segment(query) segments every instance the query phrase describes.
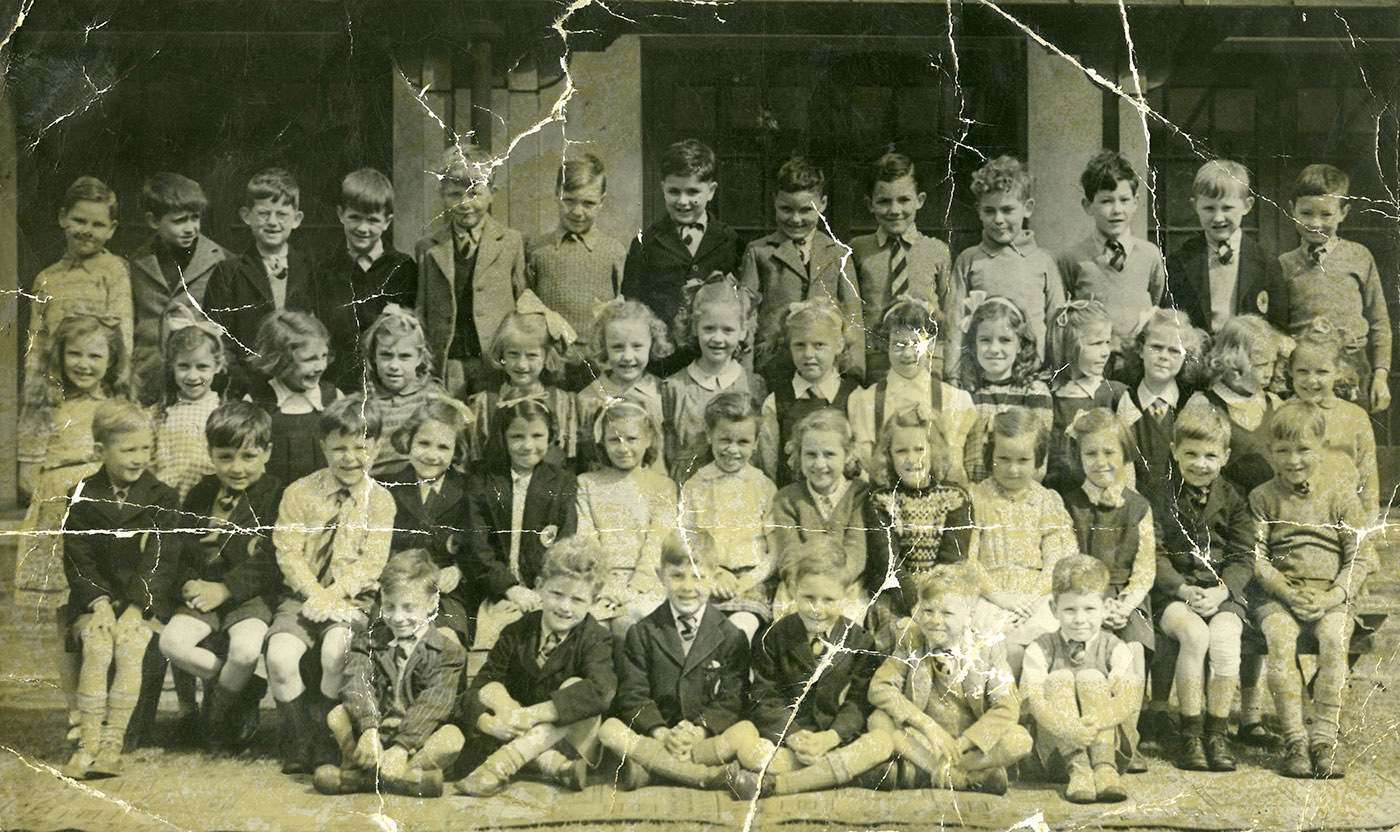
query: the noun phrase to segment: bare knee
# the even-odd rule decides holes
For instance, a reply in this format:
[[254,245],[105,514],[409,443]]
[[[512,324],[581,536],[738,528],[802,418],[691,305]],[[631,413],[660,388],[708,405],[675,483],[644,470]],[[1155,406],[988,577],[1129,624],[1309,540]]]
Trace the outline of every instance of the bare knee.
[[1086,685],[1095,685],[1102,686],[1108,681],[1102,672],[1093,668],[1082,668],[1074,674],[1074,678],[1077,685],[1081,686]]
[[628,735],[632,733],[621,721],[615,718],[610,718],[599,727],[598,737],[601,743],[606,747],[621,754],[628,744]]
[[273,681],[289,681],[300,678],[300,661],[307,648],[299,639],[283,634],[273,635],[269,642],[266,655],[268,672]]
[[255,635],[239,633],[231,637],[227,657],[228,663],[241,667],[251,667],[255,665],[262,650],[263,639],[261,634]]

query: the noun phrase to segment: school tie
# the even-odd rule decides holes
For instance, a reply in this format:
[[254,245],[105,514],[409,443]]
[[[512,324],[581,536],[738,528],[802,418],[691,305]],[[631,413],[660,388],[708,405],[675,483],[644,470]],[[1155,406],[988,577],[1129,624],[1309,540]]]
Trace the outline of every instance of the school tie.
[[1219,263],[1226,266],[1232,262],[1234,255],[1234,251],[1228,240],[1220,242],[1217,246],[1217,255]]
[[679,636],[688,648],[690,644],[695,638],[697,629],[695,616],[693,614],[685,613],[679,616],[678,620]]
[[1071,662],[1076,665],[1081,665],[1085,658],[1087,645],[1085,641],[1068,640],[1067,643],[1069,650],[1069,657]]
[[119,507],[125,505],[129,494],[129,488],[113,488],[113,499]]
[[891,237],[889,241],[890,255],[889,273],[890,277],[890,291],[889,300],[893,301],[905,293],[908,287],[908,279],[906,274],[907,264],[907,254],[905,241],[898,237]]
[[579,244],[583,244],[583,237],[579,233],[570,231],[565,233],[563,237],[563,241]]
[[1311,484],[1308,482],[1303,482],[1301,483],[1295,483],[1292,487],[1295,494],[1299,496],[1308,496],[1311,492]]
[[696,253],[701,236],[701,230],[699,224],[686,224],[681,227],[680,235],[683,244],[687,249],[693,258]]
[[1168,412],[1169,406],[1165,400],[1158,398],[1153,401],[1147,408],[1147,413],[1156,423],[1161,423]]
[[1308,256],[1310,263],[1314,266],[1319,266],[1325,253],[1325,244],[1314,244],[1309,246],[1308,251]]
[[543,667],[551,653],[557,647],[561,640],[559,634],[551,632],[546,634],[542,637],[537,656],[537,662],[538,666]]
[[928,656],[934,675],[940,678],[946,679],[951,675],[955,665],[954,657],[949,653],[945,651],[937,651]]
[[334,545],[338,532],[348,521],[354,502],[350,491],[345,488],[339,488],[333,495],[335,514],[333,518],[321,533],[321,540],[318,549],[318,562],[325,564],[327,569],[331,559]]
[[222,516],[226,518],[231,516],[241,494],[227,491],[222,489],[216,500],[216,511]]
[[474,254],[477,243],[474,237],[470,234],[465,234],[457,243],[457,249],[462,260],[470,260]]
[[409,657],[413,638],[395,640],[393,653],[396,669],[401,672]]
[[827,648],[825,643],[820,635],[816,635],[811,638],[810,643],[811,651],[814,656],[819,657],[825,653]]
[[287,278],[287,262],[284,256],[263,257],[264,264],[268,274],[269,278],[279,280]]
[[1126,258],[1126,250],[1122,243],[1116,239],[1108,239],[1104,245],[1109,254],[1109,258],[1108,265],[1115,271],[1121,272],[1123,270]]

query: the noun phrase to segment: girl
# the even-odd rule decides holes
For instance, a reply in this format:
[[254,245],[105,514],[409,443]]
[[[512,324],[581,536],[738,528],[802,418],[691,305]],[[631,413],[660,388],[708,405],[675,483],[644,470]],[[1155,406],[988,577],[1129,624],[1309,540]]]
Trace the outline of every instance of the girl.
[[473,650],[490,649],[505,626],[540,607],[540,597],[534,589],[545,551],[555,540],[573,536],[577,525],[576,501],[577,483],[574,474],[546,458],[552,444],[556,442],[558,429],[550,409],[533,397],[496,406],[490,443],[486,447],[482,466],[471,476],[468,486],[466,558],[472,572],[466,576],[474,598],[480,602]]
[[440,597],[438,626],[450,632],[463,647],[470,644],[474,617],[464,573],[467,569],[465,535],[461,528],[467,509],[467,482],[460,468],[467,456],[472,418],[464,405],[445,396],[423,400],[391,436],[397,455],[407,461],[388,473],[381,480],[395,498],[396,516],[391,546],[394,551],[419,548],[429,551],[440,570],[438,585]]
[[714,272],[703,282],[686,284],[687,300],[676,320],[676,329],[682,347],[699,349],[699,356],[690,365],[667,378],[663,384],[663,405],[664,423],[667,427],[665,453],[670,461],[673,479],[682,484],[698,468],[707,444],[706,409],[716,396],[724,392],[747,394],[755,403],[766,399],[766,389],[761,379],[746,368],[736,357],[750,351],[756,326],[756,297],[751,290],[739,286],[731,275]]
[[205,476],[213,472],[205,436],[205,425],[210,415],[220,404],[221,397],[216,387],[227,366],[219,327],[211,322],[194,320],[191,314],[166,319],[171,329],[166,338],[163,353],[166,375],[166,395],[156,433],[156,451],[154,470],[160,480],[175,489],[182,501],[191,488]]
[[[1322,319],[1317,319],[1309,330],[1302,334],[1290,358],[1290,366],[1293,389],[1298,398],[1321,409],[1325,417],[1326,433],[1324,441],[1334,463],[1346,459],[1356,471],[1358,496],[1369,517],[1378,516],[1379,485],[1375,439],[1369,415],[1359,406],[1337,396],[1334,387],[1340,372],[1346,369],[1341,334]],[[1348,466],[1340,465],[1345,473]]]
[[948,481],[966,482],[963,457],[967,437],[977,419],[972,398],[966,391],[933,378],[933,364],[940,347],[937,340],[941,331],[937,313],[920,300],[897,300],[885,314],[882,323],[882,334],[887,345],[890,373],[879,383],[852,393],[847,407],[862,467],[881,485],[891,485],[883,480],[889,469],[888,460],[872,460],[874,449],[883,437],[884,429],[894,414],[914,405],[926,404],[940,414],[947,429],[949,460]]
[[712,600],[751,641],[762,621],[770,615],[772,593],[769,583],[775,572],[779,554],[768,547],[764,529],[776,494],[776,485],[751,463],[758,442],[759,418],[751,398],[743,392],[729,391],[716,395],[703,412],[711,462],[700,467],[681,489],[681,527],[693,551],[715,564]]
[[1116,409],[1128,390],[1121,382],[1104,379],[1104,374],[1111,352],[1112,320],[1103,304],[1095,300],[1075,300],[1063,305],[1051,319],[1049,337],[1051,361],[1057,377],[1053,390],[1053,417],[1050,450],[1044,484],[1064,495],[1071,493],[1083,479],[1078,471],[1076,453],[1066,432],[1079,413],[1098,407]]
[[[590,342],[595,345],[594,359],[603,369],[602,373],[577,395],[580,459],[589,466],[607,467],[608,457],[593,441],[593,429],[599,413],[609,401],[625,399],[640,403],[654,422],[655,436],[662,437],[662,385],[660,379],[648,371],[649,362],[670,356],[675,350],[665,325],[645,304],[619,296],[599,305]],[[652,445],[653,466],[660,474],[667,470],[660,439]]]
[[[392,437],[424,403],[447,395],[442,385],[431,376],[432,361],[421,324],[415,314],[391,302],[362,335],[360,352],[365,358],[364,374],[368,396],[378,404],[383,424],[383,435]],[[402,467],[407,458],[398,442],[382,442],[372,472],[377,476]]]
[[[801,550],[814,538],[825,535],[837,539],[845,556],[847,568],[845,578],[849,600],[860,606],[847,612],[855,614],[853,620],[861,620],[867,597],[861,597],[866,564],[866,526],[864,515],[869,486],[858,477],[860,470],[856,450],[856,439],[849,423],[839,410],[825,408],[808,414],[795,425],[784,449],[791,469],[799,472],[799,480],[778,490],[768,522],[768,546],[778,557],[780,571],[783,559]],[[777,607],[787,602],[786,587],[780,583],[775,593],[775,618],[782,616]]]
[[1141,380],[1129,388],[1127,399],[1120,403],[1119,414],[1127,424],[1132,437],[1134,477],[1139,489],[1146,495],[1148,489],[1164,485],[1171,480],[1172,458],[1171,445],[1176,415],[1200,382],[1205,334],[1191,325],[1189,316],[1179,310],[1156,308],[1149,310],[1135,336],[1135,360],[1130,359],[1129,373]]
[[603,555],[608,574],[594,612],[595,619],[608,623],[618,640],[625,636],[627,628],[654,610],[665,597],[659,579],[660,547],[668,532],[677,522],[677,487],[671,479],[652,466],[660,438],[653,418],[644,406],[633,401],[614,399],[605,405],[595,420],[593,443],[606,457],[610,466],[579,476],[577,505],[578,535],[595,538]]
[[1009,299],[997,296],[987,297],[981,290],[969,293],[962,318],[967,324],[962,343],[963,360],[959,362],[963,389],[970,391],[977,417],[964,445],[963,462],[968,482],[973,483],[986,479],[988,471],[984,463],[992,418],[1011,407],[1022,407],[1042,421],[1048,432],[1053,420],[1052,402],[1048,385],[1033,376],[1038,363],[1036,341],[1023,312]]
[[340,392],[323,378],[328,362],[328,332],[318,319],[308,314],[286,310],[278,310],[268,315],[260,324],[255,342],[255,354],[249,362],[263,377],[253,381],[246,399],[264,408],[272,416],[272,451],[266,471],[288,485],[327,465],[317,435],[317,423],[320,411],[340,397]]
[[985,462],[991,477],[972,486],[971,498],[980,533],[970,559],[982,578],[982,597],[974,614],[974,626],[983,633],[1005,633],[1008,662],[1018,677],[1026,645],[1042,634],[1057,631],[1059,626],[1048,604],[1054,565],[1062,557],[1078,554],[1073,525],[1059,494],[1041,485],[1036,479],[1046,462],[1049,432],[1040,416],[1023,407],[1013,407],[992,418]]
[[513,402],[528,398],[541,402],[550,411],[555,429],[552,436],[551,459],[558,463],[575,458],[577,443],[577,407],[575,395],[543,381],[542,377],[553,380],[563,372],[565,356],[576,339],[576,334],[562,316],[546,308],[532,292],[527,291],[517,300],[516,311],[504,318],[492,337],[490,358],[504,369],[507,378],[498,390],[474,394],[466,401],[475,418],[473,460],[481,460],[491,439],[495,411]]
[[[878,597],[869,614],[869,629],[882,647],[892,647],[897,633],[897,619],[910,615],[917,598],[916,576],[927,573],[938,563],[962,562],[970,557],[973,531],[973,508],[968,494],[962,487],[947,483],[948,447],[939,418],[925,403],[896,412],[884,429],[879,453],[887,462],[886,478],[894,485],[873,492],[868,501],[869,555],[863,580],[866,591]],[[890,577],[898,579],[899,587],[886,589]]]

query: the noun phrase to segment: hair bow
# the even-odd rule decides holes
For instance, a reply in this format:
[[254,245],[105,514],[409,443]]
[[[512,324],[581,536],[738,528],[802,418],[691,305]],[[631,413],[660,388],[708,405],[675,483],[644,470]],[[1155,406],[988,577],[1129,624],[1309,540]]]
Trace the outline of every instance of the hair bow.
[[691,278],[684,285],[683,290],[688,298],[704,286],[714,283],[725,283],[737,289],[738,281],[733,275],[719,270],[715,270],[703,278]]
[[986,304],[996,303],[1004,306],[1013,311],[1019,320],[1024,320],[1025,316],[1021,309],[1010,299],[997,295],[989,296],[984,290],[971,290],[963,301],[961,309],[960,322],[960,327],[964,333],[970,331],[972,318],[977,309]]
[[528,289],[516,300],[516,312],[520,314],[538,314],[544,317],[547,331],[551,339],[561,343],[566,347],[573,345],[578,339],[577,333],[563,316],[546,306],[533,291]]
[[646,420],[650,420],[650,415],[642,405],[629,399],[616,397],[609,397],[600,409],[594,420],[592,432],[595,444],[599,446],[603,445],[603,429],[608,417],[614,414],[621,416],[635,416]]
[[1064,434],[1069,437],[1075,438],[1075,432],[1079,424],[1094,408],[1079,410],[1072,418],[1064,430]]
[[626,298],[620,294],[608,300],[595,300],[592,305],[591,313],[594,320],[599,321],[609,312],[616,314],[621,311],[622,307],[626,302]]
[[433,400],[448,405],[462,417],[463,426],[470,428],[476,421],[476,416],[470,408],[463,402],[449,395],[442,394],[434,396]]
[[1096,306],[1102,308],[1102,303],[1092,299],[1078,299],[1068,301],[1059,308],[1054,317],[1054,323],[1061,328],[1068,327],[1070,323],[1070,313],[1086,311],[1092,309]]
[[183,304],[175,304],[168,308],[163,319],[164,331],[163,344],[175,332],[189,328],[194,328],[209,335],[218,343],[222,344],[224,332],[222,327],[208,318],[197,315],[194,310]]
[[421,322],[416,313],[403,307],[396,303],[390,302],[385,305],[380,314],[380,318],[392,318],[402,320],[416,329],[421,329]]
[[1130,334],[1132,340],[1138,339],[1151,323],[1156,315],[1160,312],[1171,314],[1176,310],[1167,310],[1154,306],[1148,306],[1139,313]]
[[541,390],[530,393],[508,398],[503,397],[495,404],[498,410],[509,408],[528,401],[536,402],[548,408],[548,399],[546,391]]

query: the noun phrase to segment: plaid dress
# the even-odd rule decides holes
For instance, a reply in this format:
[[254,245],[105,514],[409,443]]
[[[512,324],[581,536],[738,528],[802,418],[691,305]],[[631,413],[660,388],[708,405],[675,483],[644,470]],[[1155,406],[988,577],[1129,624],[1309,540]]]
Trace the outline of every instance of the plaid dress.
[[220,395],[211,391],[197,401],[178,400],[167,406],[156,431],[156,448],[154,470],[158,479],[176,490],[182,502],[193,486],[205,476],[213,472],[205,436],[205,425],[211,413],[220,405]]

